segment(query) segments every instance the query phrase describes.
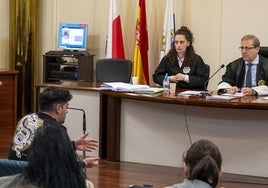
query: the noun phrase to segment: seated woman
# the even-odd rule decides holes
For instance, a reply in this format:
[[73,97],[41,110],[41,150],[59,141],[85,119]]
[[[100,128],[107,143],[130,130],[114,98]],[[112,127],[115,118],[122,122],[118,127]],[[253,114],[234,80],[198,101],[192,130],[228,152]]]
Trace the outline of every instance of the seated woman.
[[66,188],[74,188],[72,187],[81,188],[94,188],[93,184],[87,180],[79,159],[72,145],[69,137],[66,131],[62,131],[61,127],[45,123],[45,124],[37,129],[32,143],[29,149],[28,158],[29,164],[25,171],[16,175],[1,177],[0,180],[0,188],[9,188],[7,187],[22,188],[30,187],[37,188],[41,187]]
[[209,77],[209,69],[200,56],[196,54],[192,45],[193,41],[193,34],[187,27],[183,26],[175,32],[174,39],[174,46],[170,50],[167,55],[163,57],[160,63],[155,71],[153,75],[153,79],[156,84],[162,85],[164,78],[167,72],[169,77],[169,81],[176,83],[178,88],[184,88],[203,89],[206,87],[207,81]]
[[186,178],[183,183],[182,183],[167,187],[166,188],[172,187],[181,188],[216,188],[218,184],[220,176],[222,172],[222,157],[220,152],[217,146],[210,141],[206,140],[199,140],[190,147],[183,158],[184,162],[184,171]]

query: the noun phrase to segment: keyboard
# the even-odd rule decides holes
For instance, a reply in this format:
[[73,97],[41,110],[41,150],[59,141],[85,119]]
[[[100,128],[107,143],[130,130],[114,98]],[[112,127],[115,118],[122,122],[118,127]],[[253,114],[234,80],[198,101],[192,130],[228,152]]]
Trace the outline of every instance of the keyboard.
[[64,51],[66,50],[60,51],[56,51],[50,50],[52,51],[49,51],[45,53],[46,55],[59,56],[82,56],[84,55],[82,51],[66,51],[68,50]]

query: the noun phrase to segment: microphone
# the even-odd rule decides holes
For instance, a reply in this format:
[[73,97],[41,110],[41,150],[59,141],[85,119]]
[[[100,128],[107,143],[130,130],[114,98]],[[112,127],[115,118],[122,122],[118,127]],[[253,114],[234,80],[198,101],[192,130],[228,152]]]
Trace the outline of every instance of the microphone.
[[209,95],[207,92],[207,85],[211,78],[215,76],[221,69],[225,67],[225,65],[223,64],[208,78],[209,79],[205,82],[204,87],[204,92],[200,95],[204,98]]
[[[85,134],[86,130],[86,115],[84,110],[79,108],[68,107],[68,109],[73,110],[82,111],[83,115],[83,134]],[[86,153],[87,152],[83,151],[83,159],[87,158],[86,157]],[[86,166],[84,169],[85,174],[87,174],[86,170]]]
[[83,134],[85,134],[86,130],[86,115],[84,110],[79,108],[68,107],[68,109],[80,111],[82,111],[83,115]]

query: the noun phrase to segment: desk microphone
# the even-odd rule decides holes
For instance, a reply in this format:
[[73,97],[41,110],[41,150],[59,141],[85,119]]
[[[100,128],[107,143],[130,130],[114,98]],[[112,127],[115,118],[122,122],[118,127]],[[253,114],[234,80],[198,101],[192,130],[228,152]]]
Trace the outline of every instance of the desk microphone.
[[209,95],[207,92],[207,85],[211,78],[215,76],[215,74],[217,74],[221,69],[225,67],[225,66],[223,63],[215,72],[215,73],[211,75],[205,83],[204,86],[204,92],[200,95],[204,98]]
[[80,111],[82,111],[83,115],[83,134],[85,134],[86,128],[86,115],[84,110],[79,108],[76,108],[68,107],[68,109]]
[[[76,108],[68,107],[68,109],[73,110],[82,111],[83,115],[83,134],[85,134],[86,130],[86,115],[84,110],[79,108]],[[83,159],[87,158],[86,157],[86,153],[87,152],[83,151]],[[84,170],[85,174],[87,174],[86,169],[85,167]]]

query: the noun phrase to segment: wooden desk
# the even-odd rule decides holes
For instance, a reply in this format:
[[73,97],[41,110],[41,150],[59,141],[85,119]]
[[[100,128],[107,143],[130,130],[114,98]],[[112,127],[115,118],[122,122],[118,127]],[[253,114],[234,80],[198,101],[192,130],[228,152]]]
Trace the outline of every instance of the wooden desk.
[[262,164],[266,164],[268,156],[268,150],[266,149],[268,126],[267,127],[268,118],[267,114],[268,102],[261,97],[253,96],[247,96],[229,101],[209,101],[203,98],[198,97],[168,96],[158,95],[152,96],[129,93],[122,93],[107,91],[101,91],[101,113],[100,125],[102,144],[100,149],[102,157],[112,161],[126,161],[171,166],[177,166],[181,165],[180,159],[182,155],[190,146],[189,132],[192,142],[196,141],[203,138],[211,140],[219,146],[222,152],[224,161],[224,171],[230,173],[268,177],[268,167]]
[[18,71],[4,70],[0,70],[0,97],[1,95],[0,104],[0,157],[4,158],[7,157],[8,149],[16,126],[17,118],[17,79]]
[[160,94],[153,96],[144,95],[129,93],[122,93],[107,91],[99,91],[98,84],[90,83],[82,83],[55,83],[60,87],[65,87],[74,90],[99,93],[99,112],[94,111],[90,116],[99,116],[99,140],[100,142],[99,153],[102,158],[111,161],[125,161],[143,163],[177,167],[181,165],[181,155],[190,147],[190,140],[195,141],[202,138],[208,139],[217,144],[222,152],[223,158],[224,172],[231,173],[257,176],[268,177],[268,166],[265,165],[268,157],[268,152],[266,144],[268,141],[267,135],[268,129],[267,123],[268,119],[267,113],[268,105],[268,101],[256,96],[244,97],[228,101],[209,101],[203,98],[197,97],[169,96],[164,96]]
[[203,98],[196,96],[184,97],[186,96],[166,96],[159,94],[153,96],[149,95],[144,95],[129,93],[123,93],[108,91],[101,91],[101,102],[102,108],[100,122],[101,130],[104,130],[102,138],[107,136],[107,146],[102,147],[102,156],[106,156],[107,159],[113,161],[120,161],[120,149],[119,151],[120,140],[121,104],[121,99],[127,99],[139,101],[143,101],[157,103],[161,103],[181,105],[187,105],[196,106],[220,108],[245,109],[264,110],[268,110],[268,100],[262,100],[263,97],[253,96],[246,96],[228,101],[217,101],[207,100]]

